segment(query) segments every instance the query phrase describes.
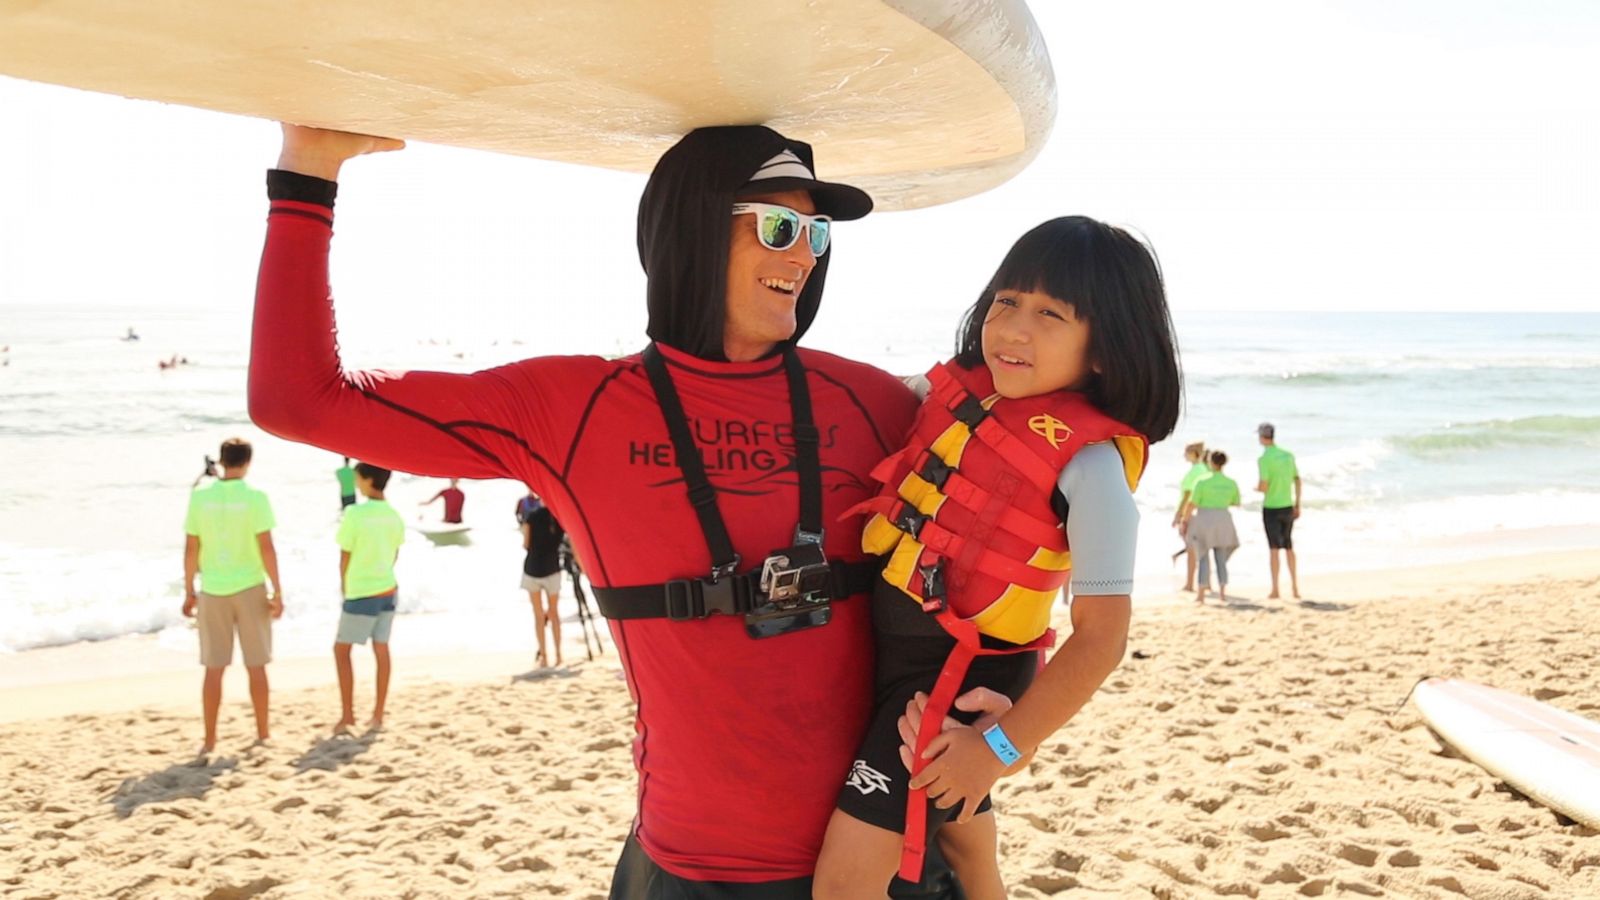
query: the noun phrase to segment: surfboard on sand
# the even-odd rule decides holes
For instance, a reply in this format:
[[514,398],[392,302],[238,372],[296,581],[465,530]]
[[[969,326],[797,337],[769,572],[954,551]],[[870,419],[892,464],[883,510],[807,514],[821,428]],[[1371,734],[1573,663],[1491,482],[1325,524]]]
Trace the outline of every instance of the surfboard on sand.
[[1463,755],[1530,798],[1592,828],[1600,828],[1600,723],[1518,694],[1460,680],[1430,678],[1417,685],[1413,697],[1425,721],[1434,732]]
[[1022,169],[1040,150],[1053,124],[1056,104],[1053,72],[1043,40],[1023,0],[422,0],[405,4],[371,0],[194,3],[187,0],[0,0],[0,74],[66,86],[301,124],[644,172],[678,136],[702,125],[763,123],[813,144],[821,176],[855,183],[873,195],[882,209],[914,208],[954,200],[995,187]]

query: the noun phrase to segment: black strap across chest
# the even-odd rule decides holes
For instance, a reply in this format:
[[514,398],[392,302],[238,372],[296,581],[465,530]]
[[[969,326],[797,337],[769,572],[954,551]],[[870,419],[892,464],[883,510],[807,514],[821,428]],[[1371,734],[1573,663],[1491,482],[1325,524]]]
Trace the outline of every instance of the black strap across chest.
[[[666,422],[680,471],[683,475],[688,496],[698,518],[712,556],[712,577],[734,572],[740,564],[716,502],[716,490],[707,477],[702,457],[691,433],[686,415],[664,359],[655,345],[651,344],[642,354],[643,363]],[[810,396],[803,366],[793,347],[783,349],[783,360],[789,391],[800,501],[796,543],[806,536],[820,542],[823,531],[819,452],[820,434],[814,423]]]
[[[711,484],[665,359],[653,343],[642,353],[642,362],[661,409],[690,502],[696,514],[712,558],[712,568],[708,578],[674,580],[660,584],[631,587],[595,588],[601,613],[613,619],[657,618],[694,619],[715,613],[741,614],[750,610],[759,600],[758,571],[739,573],[742,562],[734,547],[716,501],[717,489]],[[820,432],[816,426],[804,368],[795,349],[787,346],[782,352],[789,394],[799,491],[798,519],[793,542],[820,544],[823,537]],[[832,599],[842,599],[870,588],[877,564],[833,562],[828,593]]]

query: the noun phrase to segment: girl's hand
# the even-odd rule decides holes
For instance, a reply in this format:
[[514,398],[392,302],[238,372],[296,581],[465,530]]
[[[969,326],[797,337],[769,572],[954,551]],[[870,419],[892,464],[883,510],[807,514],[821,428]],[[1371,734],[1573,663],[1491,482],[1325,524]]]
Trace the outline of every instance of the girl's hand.
[[[982,714],[974,725],[980,732],[994,722],[1013,705],[1011,699],[996,691],[979,687],[957,697],[953,702],[954,708],[967,712],[977,712]],[[913,771],[912,756],[929,695],[919,690],[908,703],[905,712],[897,721],[897,727],[903,743],[900,749],[901,759],[908,772]],[[966,727],[948,715],[944,719],[940,729],[941,733],[955,728]]]
[[[981,686],[955,698],[954,706],[962,711],[982,713],[972,727],[980,734],[1014,705],[1009,697]],[[898,719],[897,726],[903,743],[900,749],[901,760],[908,772],[914,771],[912,754],[918,738],[919,728],[929,698],[928,694],[918,691],[907,705],[905,713]],[[1010,775],[1026,769],[1037,751],[1029,751],[1003,774]],[[941,726],[941,733],[965,726],[947,715]]]
[[976,727],[960,726],[943,732],[933,739],[924,755],[930,761],[922,772],[912,777],[909,784],[911,789],[926,788],[928,796],[940,810],[961,806],[954,820],[958,824],[968,822],[994,784],[1006,772],[1006,766],[1000,761]]
[[283,143],[277,168],[334,181],[344,161],[359,155],[404,149],[404,141],[381,137],[282,123]]

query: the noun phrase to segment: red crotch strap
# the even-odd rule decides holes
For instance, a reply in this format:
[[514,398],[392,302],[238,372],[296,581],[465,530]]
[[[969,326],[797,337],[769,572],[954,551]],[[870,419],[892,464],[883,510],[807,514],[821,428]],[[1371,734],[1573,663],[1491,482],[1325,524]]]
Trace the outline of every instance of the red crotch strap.
[[[941,669],[919,723],[917,741],[913,753],[913,776],[921,772],[929,762],[922,757],[933,737],[937,734],[975,657],[994,656],[1048,649],[1054,645],[1055,633],[1050,629],[1028,645],[1000,649],[982,647],[976,624],[959,617],[947,608],[935,616],[938,622],[957,642]],[[927,840],[926,826],[927,798],[925,789],[915,789],[908,794],[902,854],[898,876],[913,883],[921,881]]]

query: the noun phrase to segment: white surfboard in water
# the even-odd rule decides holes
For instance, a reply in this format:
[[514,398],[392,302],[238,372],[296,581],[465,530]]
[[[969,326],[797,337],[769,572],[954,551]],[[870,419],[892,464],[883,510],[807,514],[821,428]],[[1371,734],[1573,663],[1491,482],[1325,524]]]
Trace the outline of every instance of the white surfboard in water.
[[1463,755],[1529,797],[1589,827],[1600,828],[1600,723],[1518,694],[1460,680],[1432,678],[1419,683],[1412,696],[1428,725],[1443,739]]
[[470,525],[462,523],[425,522],[414,524],[412,527],[435,544],[444,545],[464,544],[469,542]]
[[943,203],[990,189],[1019,172],[1042,148],[1055,118],[1055,82],[1045,44],[1023,0],[425,0],[396,4],[384,0],[196,2],[189,0],[0,0],[0,75],[275,120],[643,172],[681,135],[698,126],[761,123],[814,145],[819,175],[859,185],[885,210]]

